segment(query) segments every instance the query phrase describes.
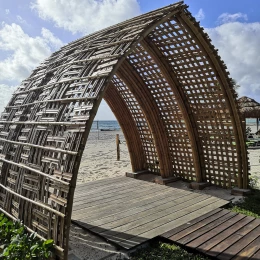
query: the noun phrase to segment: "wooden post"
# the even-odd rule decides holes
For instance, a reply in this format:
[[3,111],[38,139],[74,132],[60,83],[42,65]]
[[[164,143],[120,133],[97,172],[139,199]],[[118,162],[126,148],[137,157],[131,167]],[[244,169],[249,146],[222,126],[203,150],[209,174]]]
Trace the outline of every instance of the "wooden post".
[[256,118],[257,127],[257,131],[258,133],[259,125],[259,118]]
[[98,137],[98,141],[99,139],[99,123],[97,119],[97,127]]
[[117,161],[121,160],[120,159],[120,145],[119,147],[120,142],[119,138],[119,134],[116,134],[116,140],[117,154]]

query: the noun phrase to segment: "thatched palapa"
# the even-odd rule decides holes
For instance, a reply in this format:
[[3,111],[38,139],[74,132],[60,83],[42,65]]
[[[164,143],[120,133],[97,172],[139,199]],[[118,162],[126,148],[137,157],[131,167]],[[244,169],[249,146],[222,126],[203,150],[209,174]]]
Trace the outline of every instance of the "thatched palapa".
[[29,230],[37,231],[41,238],[54,238],[57,254],[62,260],[67,258],[69,231],[74,190],[81,158],[94,117],[102,99],[106,100],[117,118],[125,135],[131,160],[133,171],[148,170],[164,177],[179,176],[188,181],[206,182],[228,188],[235,186],[246,189],[248,180],[248,168],[245,141],[234,90],[225,65],[221,60],[207,35],[188,11],[187,6],[179,2],[110,27],[82,38],[67,45],[54,53],[37,67],[27,79],[22,82],[2,114],[0,122],[0,164],[1,168],[0,191],[0,210],[15,219],[21,219]]
[[259,103],[253,99],[245,96],[244,96],[240,98],[239,97],[238,102],[240,110],[241,113],[244,118],[260,118],[260,103]]

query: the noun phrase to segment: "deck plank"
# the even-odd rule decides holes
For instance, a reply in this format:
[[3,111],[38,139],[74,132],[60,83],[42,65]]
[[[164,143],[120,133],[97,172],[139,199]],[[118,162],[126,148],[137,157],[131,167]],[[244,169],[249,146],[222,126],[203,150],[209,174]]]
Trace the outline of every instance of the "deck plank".
[[[260,221],[254,220],[230,236],[219,243],[219,245],[222,249],[222,251],[218,256],[219,259],[227,260],[230,259],[230,255],[232,254],[233,255],[237,254],[239,250],[235,251],[233,245],[235,246],[237,241],[238,241],[243,237],[245,236],[253,230],[260,225]],[[218,249],[215,250],[215,248],[212,248],[212,251],[217,251]]]
[[[248,224],[253,221],[254,218],[250,217],[245,217],[245,215],[242,219],[237,222],[234,221],[231,226],[224,230],[214,237],[199,246],[199,251],[201,251],[205,254],[207,251],[207,255],[213,256],[215,257],[224,251],[227,247],[227,241],[224,242],[226,243],[220,243],[223,241],[223,237],[229,237]],[[229,245],[231,245],[230,240],[229,239]],[[239,214],[240,217],[243,214]]]
[[[178,233],[183,232],[185,233],[183,234],[187,234],[185,230],[191,227],[195,230],[196,228],[197,230],[196,226],[194,229],[194,225],[201,222],[203,223],[205,219],[206,221],[209,217],[213,216],[214,219],[214,215],[220,213],[218,212],[223,212],[223,209],[219,208],[216,209],[211,211],[206,214],[204,214],[201,216],[197,218],[192,220],[192,221],[187,222],[184,224],[178,227],[173,229],[166,232],[161,235],[162,237],[169,238]],[[189,233],[191,233],[193,231],[189,229],[188,232]],[[224,213],[223,214],[224,216]]]
[[[156,223],[160,221],[164,223],[166,221],[161,218],[171,218],[173,214],[177,218],[180,214],[182,217],[184,211],[186,207],[189,207],[195,204],[200,201],[205,200],[205,198],[204,197],[199,195],[195,198],[193,194],[183,197],[181,197],[176,204],[171,203],[166,205],[164,203],[164,208],[161,209],[161,211],[156,211],[153,209],[149,211],[145,211],[144,213],[145,215],[142,214],[142,219],[137,218],[137,219],[130,221],[127,220],[129,219],[123,219],[123,221],[117,222],[113,226],[113,231],[124,232],[128,230],[130,230],[137,227],[142,227],[148,230],[152,229]],[[103,234],[109,234],[110,231],[108,231]],[[133,235],[137,234],[138,236],[138,233],[133,233]]]
[[[75,192],[75,197],[72,215],[72,221],[83,227],[108,239],[127,249],[131,248],[152,238],[167,232],[171,231],[173,226],[177,227],[207,213],[210,215],[222,211],[218,208],[230,202],[211,196],[195,192],[188,191],[134,179],[123,177],[118,178],[112,178],[105,180],[101,180],[85,184],[78,185]],[[212,213],[208,213],[214,210],[216,210]]]
[[137,206],[142,206],[145,202],[145,200],[154,197],[155,195],[162,194],[168,195],[167,192],[163,191],[154,191],[150,190],[150,191],[146,193],[141,196],[139,196],[131,198],[129,197],[125,199],[125,203],[118,204],[117,202],[111,202],[105,206],[101,207],[98,203],[93,207],[92,206],[91,210],[84,208],[80,210],[73,212],[73,216],[77,219],[81,219],[82,218],[86,219],[86,215],[90,219],[97,219],[106,215],[109,215],[115,213],[119,213],[128,207],[125,206],[127,206],[133,208]]
[[162,236],[178,244],[183,245],[189,248],[195,249],[215,259],[227,260],[232,259],[240,260],[245,259],[249,259],[260,260],[260,219],[256,219],[252,217],[237,213],[224,209],[216,210],[192,220],[191,223],[186,223],[163,234]]
[[[178,194],[177,194],[174,200],[173,204],[172,199],[166,203],[162,204],[162,202],[161,201],[155,209],[155,206],[146,210],[137,213],[132,216],[127,216],[118,220],[115,220],[107,224],[105,223],[100,225],[99,227],[108,229],[112,229],[116,230],[123,226],[126,228],[127,226],[134,225],[134,223],[138,223],[139,224],[144,223],[152,220],[148,217],[152,215],[153,215],[153,219],[163,214],[166,214],[166,210],[172,212],[174,208],[181,203],[183,203],[190,200],[190,199],[194,199],[193,195],[187,195],[180,193]],[[92,229],[93,232],[97,232],[98,227],[95,228],[97,229]],[[196,199],[200,196],[198,195],[199,196],[195,198]]]
[[[178,232],[175,233],[177,234],[172,234],[170,237],[170,239],[177,241],[181,239],[186,236],[187,236],[213,222],[220,218],[229,213],[229,211],[227,210],[221,210],[221,211],[214,214],[210,216],[205,219],[200,219],[200,221],[194,224],[187,229],[182,230]],[[185,225],[186,229],[187,227],[185,224],[181,226],[181,227],[185,227],[183,226]],[[165,236],[165,234],[162,235]]]
[[235,256],[238,255],[240,251],[244,249],[247,245],[254,241],[260,234],[260,219],[256,219],[255,221],[258,226],[252,230],[244,236],[241,236],[240,239],[221,254],[217,257],[220,259],[231,259],[230,255],[231,256]]

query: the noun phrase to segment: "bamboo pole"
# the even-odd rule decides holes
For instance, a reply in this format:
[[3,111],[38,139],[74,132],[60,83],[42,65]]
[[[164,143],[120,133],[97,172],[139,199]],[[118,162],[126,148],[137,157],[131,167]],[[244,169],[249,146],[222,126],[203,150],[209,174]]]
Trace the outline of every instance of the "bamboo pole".
[[18,142],[9,140],[8,139],[0,138],[0,141],[7,142],[5,143],[10,143],[19,145],[24,146],[32,147],[45,150],[55,152],[59,152],[65,154],[76,155],[77,153],[77,152],[55,148],[44,146],[37,145],[29,143]]
[[20,198],[29,202],[42,208],[54,213],[59,216],[64,218],[65,216],[66,215],[62,213],[48,206],[47,206],[44,204],[30,199],[15,192],[1,184],[0,185],[1,189],[2,188],[6,191]]
[[41,121],[0,121],[0,124],[4,124],[21,125],[46,125],[53,126],[51,125],[58,126],[69,126],[78,127],[85,126],[85,122],[59,122],[45,121],[47,122]]
[[69,103],[79,101],[77,102],[82,102],[90,100],[94,100],[97,98],[95,97],[79,97],[77,98],[71,98],[61,99],[45,100],[37,101],[30,103],[20,105],[6,106],[6,108],[17,108],[29,106],[44,103],[59,103],[57,102],[64,103]]
[[53,88],[57,85],[57,86],[66,83],[68,83],[76,81],[80,81],[92,79],[104,77],[106,77],[111,73],[99,73],[101,74],[92,75],[84,77],[74,77],[67,79],[51,83],[46,84],[35,88],[27,89],[29,90],[19,91],[19,90],[13,93],[13,97],[14,96],[27,93],[30,92],[39,90],[43,89],[45,90]]
[[99,121],[97,119],[97,127],[98,137],[98,141],[99,139]]
[[1,157],[0,156],[0,161],[1,161],[17,166],[17,167],[31,171],[46,177],[56,182],[61,183],[67,186],[71,185],[69,183],[64,181],[60,179],[58,179],[54,177],[53,176],[40,171],[22,164],[13,162],[14,161],[7,160]]

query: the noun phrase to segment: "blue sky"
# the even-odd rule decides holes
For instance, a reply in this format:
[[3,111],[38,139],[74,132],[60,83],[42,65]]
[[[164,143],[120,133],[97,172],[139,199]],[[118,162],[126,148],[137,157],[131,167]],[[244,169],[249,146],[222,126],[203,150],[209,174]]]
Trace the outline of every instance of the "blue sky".
[[[132,17],[173,3],[175,1],[165,0],[56,0],[14,0],[10,1],[0,0],[0,111],[2,111],[10,98],[12,93],[22,80],[29,76],[30,72],[44,59],[64,45],[87,34]],[[207,31],[212,39],[213,44],[217,47],[222,58],[227,65],[231,75],[237,82],[241,86],[238,91],[240,96],[247,95],[260,102],[260,0],[188,0],[184,2],[189,6],[190,11]],[[98,112],[96,119],[101,120],[115,119],[107,105],[103,102]]]

